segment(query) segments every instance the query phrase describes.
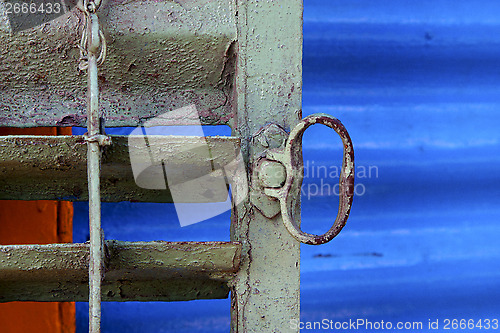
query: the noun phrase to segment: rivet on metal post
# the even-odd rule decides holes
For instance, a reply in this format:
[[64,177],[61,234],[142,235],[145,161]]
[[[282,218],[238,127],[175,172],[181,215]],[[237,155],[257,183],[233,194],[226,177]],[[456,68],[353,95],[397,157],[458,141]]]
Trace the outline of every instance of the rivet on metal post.
[[89,271],[89,333],[100,333],[101,313],[101,285],[104,275],[104,238],[101,226],[100,172],[101,145],[110,144],[110,139],[101,133],[99,109],[99,95],[97,66],[104,60],[106,50],[104,36],[99,28],[98,17],[96,13],[101,1],[84,0],[82,8],[85,15],[85,26],[80,47],[81,55],[79,70],[87,70],[87,131],[85,138],[88,147],[87,154],[87,163],[89,207],[90,248]]

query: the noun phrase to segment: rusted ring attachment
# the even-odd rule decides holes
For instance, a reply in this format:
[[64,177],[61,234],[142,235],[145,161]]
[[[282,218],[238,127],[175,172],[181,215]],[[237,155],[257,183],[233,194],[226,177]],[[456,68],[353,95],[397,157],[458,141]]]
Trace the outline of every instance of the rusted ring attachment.
[[[280,203],[282,217],[285,226],[291,235],[299,241],[306,244],[317,245],[327,243],[340,233],[340,232],[345,225],[349,215],[352,203],[354,192],[354,152],[352,142],[346,129],[339,120],[329,115],[322,113],[317,113],[304,118],[291,132],[288,138],[284,149],[280,150],[272,150],[268,152],[266,158],[269,160],[274,160],[283,164],[286,170],[286,180],[284,184],[281,188],[264,188],[265,194],[278,199]],[[332,227],[324,235],[316,235],[303,232],[297,225],[292,214],[293,208],[297,203],[296,199],[300,194],[303,177],[302,144],[302,137],[306,129],[315,124],[323,124],[335,130],[342,140],[343,146],[343,158],[342,169],[339,181],[339,190],[340,196],[338,214]]]

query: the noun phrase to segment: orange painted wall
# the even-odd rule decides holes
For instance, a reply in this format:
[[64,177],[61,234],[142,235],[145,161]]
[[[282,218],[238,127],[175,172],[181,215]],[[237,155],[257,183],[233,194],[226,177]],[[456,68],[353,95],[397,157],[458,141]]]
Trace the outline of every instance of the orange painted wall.
[[[66,243],[72,242],[72,228],[73,208],[71,202],[43,201],[12,201],[0,200],[0,244],[4,245],[17,244],[33,244]],[[12,302],[10,303],[0,303],[0,333],[75,333],[75,303],[49,302]],[[36,128],[30,129],[0,128],[0,135],[71,135],[71,128]]]

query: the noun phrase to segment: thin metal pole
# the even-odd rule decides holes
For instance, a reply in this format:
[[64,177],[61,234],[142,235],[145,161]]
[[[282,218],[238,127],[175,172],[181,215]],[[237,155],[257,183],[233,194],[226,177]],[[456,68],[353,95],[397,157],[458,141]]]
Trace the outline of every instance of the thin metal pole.
[[87,170],[88,176],[89,210],[90,246],[89,281],[89,333],[99,333],[101,320],[101,282],[103,274],[103,240],[101,230],[101,211],[100,188],[100,146],[98,141],[94,139],[100,132],[98,75],[97,68],[97,53],[99,46],[99,32],[98,19],[96,13],[89,13],[88,35],[88,66],[87,70],[88,76],[87,126],[88,134]]

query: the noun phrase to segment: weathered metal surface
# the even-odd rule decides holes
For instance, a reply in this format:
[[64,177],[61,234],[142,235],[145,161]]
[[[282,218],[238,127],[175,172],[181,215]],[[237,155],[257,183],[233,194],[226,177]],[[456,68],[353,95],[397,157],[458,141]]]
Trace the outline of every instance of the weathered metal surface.
[[[237,119],[233,127],[237,136],[247,139],[243,148],[246,156],[250,175],[253,163],[260,157],[259,150],[250,145],[251,139],[256,132],[267,124],[274,123],[288,131],[301,119],[302,55],[302,18],[303,8],[301,0],[271,1],[248,0],[238,2],[238,55],[236,89]],[[300,244],[287,232],[280,215],[270,220],[261,214],[248,200],[234,211],[231,240],[241,240],[243,244],[241,268],[232,284],[232,332],[278,332],[299,331],[290,329],[290,320],[294,319],[299,320],[300,296]],[[295,212],[296,221],[300,221],[300,211],[297,205]]]
[[285,181],[287,175],[285,166],[281,163],[273,161],[267,160],[263,160],[260,166],[259,178],[264,188],[280,188],[284,185]]
[[[0,199],[36,200],[43,199],[61,199],[73,201],[84,201],[88,199],[86,171],[87,163],[85,139],[81,136],[64,136],[48,137],[26,136],[6,136],[0,138]],[[136,185],[132,171],[129,150],[143,152],[149,159],[151,154],[157,154],[151,157],[155,160],[169,159],[169,163],[174,166],[169,171],[187,174],[194,179],[206,175],[206,165],[212,165],[214,170],[220,169],[234,160],[239,154],[240,139],[233,137],[193,137],[171,136],[150,136],[149,144],[156,146],[149,150],[142,146],[144,139],[139,136],[112,136],[112,145],[103,148],[101,171],[101,200],[109,201],[172,202],[170,190],[147,190]],[[176,198],[185,202],[196,202],[202,200],[223,201],[227,199],[227,191],[212,189],[211,198],[199,198],[188,193],[183,197]],[[209,153],[181,149],[186,146],[208,146]],[[207,181],[207,186],[211,183]]]
[[[286,180],[277,186],[276,182],[269,181],[270,176],[265,177],[261,176],[260,180],[268,180],[264,185],[266,195],[278,199],[280,203],[282,218],[286,228],[295,239],[305,244],[316,245],[327,243],[337,236],[345,225],[350,212],[354,194],[354,177],[355,170],[353,145],[347,130],[339,120],[329,115],[322,113],[317,113],[309,116],[300,121],[291,132],[284,147],[268,151],[266,158],[270,160],[263,163],[280,164],[287,172],[277,170],[268,165],[267,173],[274,171],[275,177],[278,172],[282,175],[286,173]],[[306,129],[315,124],[323,124],[335,130],[342,140],[343,148],[343,160],[341,173],[339,179],[339,204],[338,213],[331,228],[324,235],[316,235],[303,232],[294,220],[294,209],[296,205],[296,200],[300,197],[304,168],[302,154],[302,138]]]
[[[241,247],[240,243],[222,242],[132,242],[106,241],[106,273],[102,288],[102,301],[178,301],[214,298],[227,298],[229,290],[227,283],[238,269],[240,261]],[[0,302],[17,301],[88,301],[88,278],[89,244],[81,244],[19,245],[0,246]]]
[[280,202],[275,198],[268,196],[264,193],[265,184],[270,185],[269,180],[274,183],[284,181],[287,172],[284,169],[282,174],[277,177],[271,176],[269,173],[275,174],[275,170],[271,172],[267,172],[264,164],[266,153],[269,149],[276,149],[284,145],[288,134],[280,127],[275,124],[268,124],[257,132],[252,139],[252,149],[255,161],[252,170],[251,179],[252,177],[252,189],[250,193],[250,200],[254,207],[260,211],[266,218],[273,218],[280,213]]
[[[205,0],[129,1],[111,0],[102,5],[99,15],[108,44],[107,60],[99,75],[102,100],[101,107],[105,114],[107,126],[135,126],[154,116],[188,105],[195,104],[204,124],[231,124],[234,107],[229,96],[234,80],[234,43],[236,39],[235,10],[234,0],[209,1]],[[0,9],[0,126],[30,127],[39,126],[86,126],[85,103],[85,76],[77,70],[79,54],[78,46],[84,25],[83,14],[75,9],[68,14],[37,27],[13,34],[9,32],[8,21]],[[179,119],[180,122],[190,123],[191,119]]]
[[101,149],[100,142],[109,142],[109,140],[97,139],[97,135],[102,137],[99,109],[99,90],[98,73],[99,57],[98,52],[104,52],[103,62],[105,55],[106,42],[99,27],[99,20],[96,12],[100,5],[100,0],[83,1],[83,10],[85,15],[86,27],[84,31],[83,43],[87,42],[87,45],[82,45],[85,54],[80,60],[80,69],[85,64],[87,75],[87,134],[86,138],[87,146],[87,170],[89,205],[90,252],[88,273],[89,279],[89,333],[101,333],[101,305],[102,281],[104,277],[104,238],[101,226],[101,196],[100,185],[101,163]]

